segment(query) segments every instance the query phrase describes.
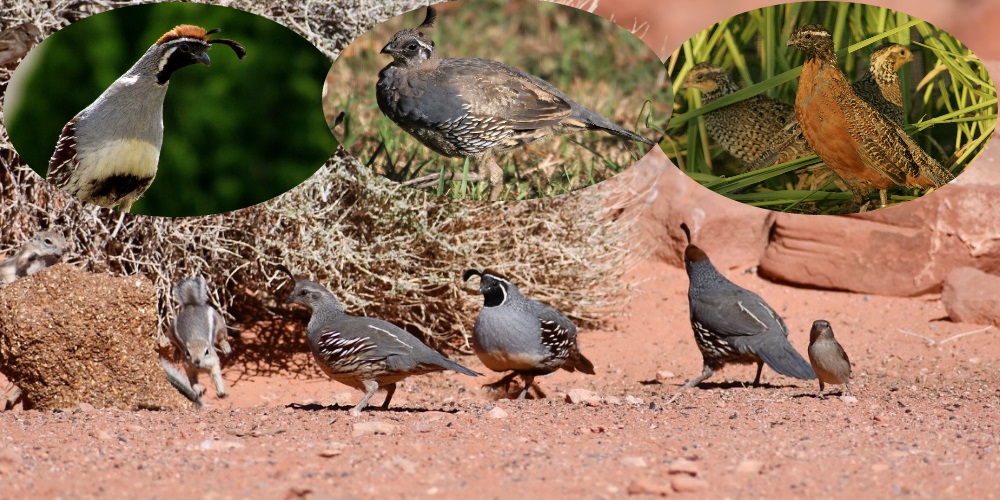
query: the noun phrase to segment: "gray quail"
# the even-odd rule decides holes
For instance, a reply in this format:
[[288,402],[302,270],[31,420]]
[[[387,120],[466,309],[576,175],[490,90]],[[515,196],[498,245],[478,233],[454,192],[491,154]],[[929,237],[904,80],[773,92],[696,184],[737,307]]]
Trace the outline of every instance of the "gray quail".
[[[756,169],[767,165],[759,165],[763,157],[770,154],[767,148],[776,143],[782,145],[770,163],[783,163],[812,153],[811,148],[795,125],[794,106],[763,94],[758,94],[744,100],[704,114],[704,122],[709,135],[727,151],[744,165],[744,170]],[[681,85],[681,89],[694,88],[702,93],[702,104],[708,104],[741,89],[723,68],[703,61],[692,68]]]
[[924,151],[893,121],[859,96],[851,87],[838,66],[832,37],[827,29],[821,25],[814,24],[797,28],[786,44],[802,51],[807,55],[801,71],[796,97],[795,113],[804,135],[816,153],[848,186],[859,203],[867,198],[873,188],[880,191],[881,205],[886,206],[885,190],[896,185],[921,188],[941,187],[955,177]]
[[393,56],[393,61],[381,70],[376,85],[376,97],[380,110],[401,128],[438,154],[448,157],[469,157],[476,169],[476,180],[489,182],[491,200],[497,200],[502,190],[503,171],[495,160],[496,152],[522,146],[547,136],[581,130],[599,130],[651,146],[653,142],[619,126],[577,103],[544,80],[497,61],[477,58],[438,58],[433,41],[420,30],[432,28],[436,15],[435,8],[428,6],[425,21],[418,27],[401,30],[394,35],[380,52]]
[[524,296],[510,280],[493,271],[469,269],[462,275],[465,281],[474,276],[480,276],[480,292],[484,298],[484,304],[476,320],[472,342],[474,350],[484,365],[496,372],[513,371],[498,382],[487,385],[492,388],[508,387],[515,376],[521,376],[524,385],[517,399],[524,399],[536,376],[551,373],[561,368],[571,372],[578,370],[587,374],[595,374],[593,365],[579,350],[576,327],[566,316],[553,308]]
[[43,269],[59,262],[67,248],[68,244],[64,236],[57,231],[42,231],[37,233],[29,240],[12,256],[0,263],[0,285],[8,284],[16,280],[38,272]]
[[214,43],[229,45],[241,60],[247,54],[242,45],[232,40],[210,38],[218,29],[208,30],[194,25],[179,25],[160,37],[126,73],[120,77],[91,104],[75,116],[64,126],[49,164],[47,179],[65,192],[82,200],[107,208],[118,206],[121,211],[128,212],[133,204],[152,183],[156,174],[163,133],[163,104],[170,78],[175,71],[197,63],[210,64],[207,52]]
[[704,251],[691,243],[691,234],[686,224],[681,223],[681,228],[687,237],[688,243],[684,255],[685,266],[689,279],[688,293],[691,324],[695,339],[703,357],[704,365],[701,375],[685,383],[672,400],[677,398],[681,391],[699,384],[727,364],[757,364],[757,370],[753,385],[758,387],[764,363],[780,374],[804,380],[816,379],[816,373],[787,340],[788,330],[783,320],[760,296],[733,283],[717,271]]
[[810,343],[808,349],[810,361],[819,381],[819,397],[823,398],[824,384],[844,384],[846,388],[846,393],[850,394],[851,363],[849,357],[835,337],[830,324],[824,320],[816,320],[812,326],[810,333]]
[[335,296],[320,284],[303,279],[297,279],[282,265],[279,269],[288,274],[296,285],[288,300],[308,307],[312,312],[308,327],[308,342],[314,358],[324,373],[334,380],[365,392],[364,397],[349,413],[358,416],[378,389],[384,388],[387,392],[381,408],[387,409],[396,388],[396,383],[410,376],[446,370],[450,370],[470,376],[482,375],[450,360],[421,342],[408,332],[384,320],[346,314]]

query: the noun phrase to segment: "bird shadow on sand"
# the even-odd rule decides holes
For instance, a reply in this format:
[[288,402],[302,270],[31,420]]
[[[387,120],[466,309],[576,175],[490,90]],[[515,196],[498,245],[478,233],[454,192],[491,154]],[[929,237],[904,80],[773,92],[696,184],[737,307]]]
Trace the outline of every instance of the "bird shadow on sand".
[[[387,414],[396,413],[422,413],[435,412],[442,413],[457,414],[459,409],[455,408],[451,409],[422,408],[408,407],[392,407],[387,409],[383,409],[378,406],[369,406],[364,409],[364,414],[371,413]],[[285,406],[291,409],[311,412],[324,411],[342,412],[346,414],[354,407],[347,404],[343,406],[335,404],[327,406],[314,403],[306,404],[292,403]]]
[[731,389],[748,389],[752,390],[769,389],[778,389],[799,387],[798,385],[790,384],[775,384],[763,382],[756,387],[750,382],[728,381],[722,382],[704,382],[688,390]]

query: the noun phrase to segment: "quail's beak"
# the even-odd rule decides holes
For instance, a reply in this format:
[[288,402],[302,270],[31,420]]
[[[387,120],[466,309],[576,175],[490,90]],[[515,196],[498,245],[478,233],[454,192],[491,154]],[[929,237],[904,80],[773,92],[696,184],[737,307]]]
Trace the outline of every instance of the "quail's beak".
[[196,56],[197,62],[207,65],[211,65],[211,61],[207,53],[203,52],[199,54]]
[[395,51],[395,50],[390,47],[390,44],[386,44],[381,50],[380,53],[383,54],[393,55]]

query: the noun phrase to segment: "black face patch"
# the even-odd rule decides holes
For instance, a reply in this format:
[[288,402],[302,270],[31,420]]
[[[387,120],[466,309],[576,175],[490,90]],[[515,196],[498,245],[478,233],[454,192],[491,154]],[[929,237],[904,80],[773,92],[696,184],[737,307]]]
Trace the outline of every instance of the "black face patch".
[[489,275],[483,275],[480,291],[484,297],[484,307],[494,307],[502,305],[506,301],[507,295],[506,288],[506,283],[495,279]]
[[208,64],[208,57],[206,52],[210,47],[207,43],[197,40],[181,40],[171,41],[164,45],[165,50],[164,54],[165,60],[160,63],[160,70],[157,74],[157,79],[160,84],[164,84],[168,82],[171,75],[179,69],[198,63],[203,63]]
[[132,175],[115,175],[95,182],[91,196],[94,198],[107,198],[120,200],[132,193],[140,193],[146,190],[153,181],[153,177],[139,177]]

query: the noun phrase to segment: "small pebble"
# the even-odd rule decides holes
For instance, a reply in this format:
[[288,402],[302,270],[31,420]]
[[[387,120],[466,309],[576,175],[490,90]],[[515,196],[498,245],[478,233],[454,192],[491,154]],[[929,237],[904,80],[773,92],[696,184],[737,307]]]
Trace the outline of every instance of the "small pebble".
[[600,403],[600,397],[594,392],[586,389],[577,388],[568,390],[566,397],[566,402],[573,404]]
[[637,468],[644,468],[648,466],[648,465],[644,458],[636,456],[626,456],[621,458],[620,462],[622,466]]
[[368,422],[360,422],[353,424],[353,436],[358,437],[366,435],[389,435],[395,433],[396,429],[395,425],[386,422],[376,421],[372,421]]
[[704,480],[686,475],[676,475],[671,477],[671,485],[674,491],[679,492],[696,492],[704,489],[708,487],[708,483]]
[[633,495],[648,495],[669,496],[672,487],[657,483],[649,479],[634,479],[629,485],[627,489],[628,494]]
[[684,458],[680,458],[675,460],[669,465],[668,472],[673,475],[676,474],[684,474],[692,476],[698,476],[700,473],[700,467],[694,462]]
[[503,419],[509,416],[508,412],[503,409],[499,407],[495,407],[486,413],[490,418],[497,419]]

